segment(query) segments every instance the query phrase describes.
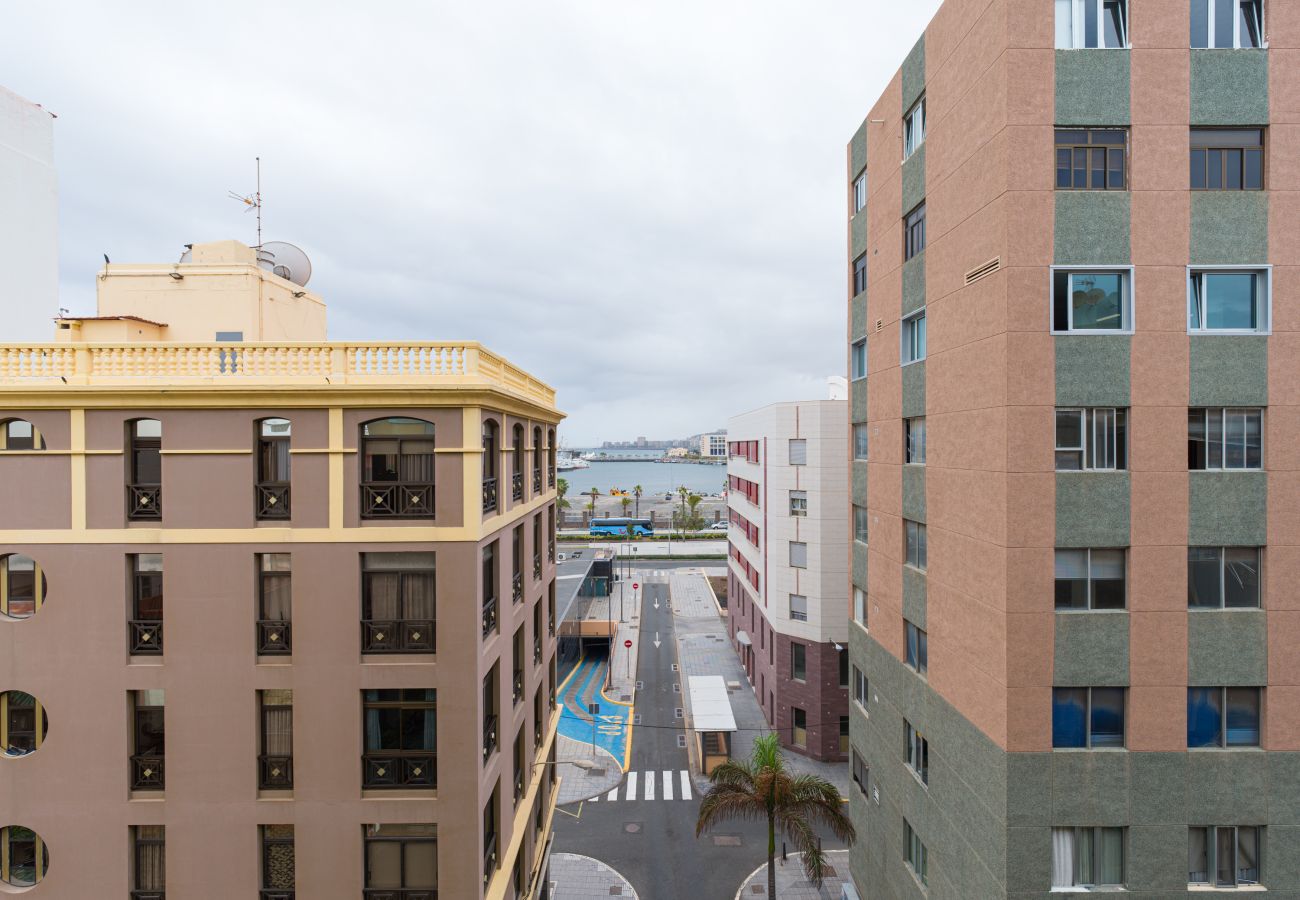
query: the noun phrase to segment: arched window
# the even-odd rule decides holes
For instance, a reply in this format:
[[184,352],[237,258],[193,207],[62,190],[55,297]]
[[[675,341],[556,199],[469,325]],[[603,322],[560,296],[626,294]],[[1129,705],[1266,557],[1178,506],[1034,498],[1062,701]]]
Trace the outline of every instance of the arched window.
[[7,691],[0,694],[0,755],[12,757],[29,755],[41,747],[47,733],[48,725],[43,705],[31,695],[18,691]]
[[46,446],[43,437],[37,428],[27,421],[22,419],[15,418],[0,421],[0,450],[19,451],[45,450]]
[[128,422],[128,456],[127,515],[129,520],[156,521],[162,519],[161,484],[161,454],[162,424],[156,419],[139,419]]
[[542,490],[542,470],[543,462],[542,430],[539,425],[533,428],[532,459],[533,465],[532,470],[533,496],[541,495]]
[[290,449],[291,423],[284,418],[268,418],[257,421],[257,466],[255,492],[255,513],[258,520],[286,519],[290,517],[290,485],[291,463]]
[[517,502],[522,501],[524,492],[524,470],[525,466],[524,429],[522,425],[518,424],[513,426],[512,437],[512,499]]
[[547,440],[548,466],[548,475],[549,487],[554,488],[556,485],[556,438],[554,429],[549,429]]
[[498,431],[496,422],[490,419],[483,422],[482,435],[482,444],[483,448],[482,463],[483,508],[484,513],[495,511],[498,507],[497,482]]
[[427,421],[402,417],[394,417],[365,423],[362,427],[361,513],[364,518],[395,518],[430,519],[434,517],[434,426]]
[[0,616],[15,619],[28,619],[40,609],[44,601],[46,586],[45,578],[40,566],[32,559],[19,553],[0,556]]
[[2,873],[4,882],[14,887],[25,888],[33,886],[43,880],[49,867],[49,856],[47,848],[40,836],[30,829],[20,825],[11,825],[0,828],[0,858],[7,863]]

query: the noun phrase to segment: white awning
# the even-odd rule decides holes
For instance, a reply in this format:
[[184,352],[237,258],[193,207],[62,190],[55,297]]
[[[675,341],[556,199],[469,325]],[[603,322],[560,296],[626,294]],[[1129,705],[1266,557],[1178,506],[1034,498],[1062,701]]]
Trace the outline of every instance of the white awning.
[[743,646],[752,646],[752,642],[746,632],[742,630],[736,632],[736,641]]
[[688,686],[693,729],[698,732],[735,732],[737,728],[725,682],[723,676],[689,676]]

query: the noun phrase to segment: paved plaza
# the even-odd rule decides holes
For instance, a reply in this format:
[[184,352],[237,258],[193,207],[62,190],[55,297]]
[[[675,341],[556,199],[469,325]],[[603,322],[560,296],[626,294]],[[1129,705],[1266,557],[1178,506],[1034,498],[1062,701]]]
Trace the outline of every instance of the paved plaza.
[[556,900],[582,900],[586,898],[637,897],[637,893],[623,876],[604,863],[586,856],[568,853],[554,852],[551,857],[551,896]]
[[[848,850],[830,850],[826,854],[834,874],[825,878],[821,887],[817,888],[805,879],[798,857],[792,853],[784,863],[779,857],[776,861],[776,878],[777,894],[780,900],[839,900],[842,885],[850,880]],[[765,862],[750,877],[736,894],[736,900],[767,900],[767,870]]]

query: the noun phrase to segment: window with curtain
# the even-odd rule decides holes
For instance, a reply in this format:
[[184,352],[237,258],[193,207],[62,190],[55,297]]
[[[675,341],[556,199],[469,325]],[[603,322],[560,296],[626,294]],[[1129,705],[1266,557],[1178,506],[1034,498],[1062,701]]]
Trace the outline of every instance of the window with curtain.
[[1125,707],[1126,689],[1119,687],[1055,687],[1053,691],[1052,721],[1053,747],[1058,749],[1073,748],[1123,748],[1125,741]]
[[363,706],[365,788],[436,788],[437,718],[436,689],[369,689],[362,692]]
[[1119,887],[1125,884],[1125,829],[1118,827],[1053,827],[1052,832],[1052,888],[1067,888]]
[[1260,851],[1264,829],[1257,826],[1194,826],[1189,828],[1188,883],[1226,888],[1233,888],[1243,885],[1257,885],[1261,883]]
[[1188,465],[1190,470],[1262,470],[1262,409],[1256,408],[1189,408],[1188,429]]
[[259,692],[261,736],[260,778],[259,787],[265,790],[291,789],[293,785],[292,761],[293,753],[293,691],[284,689],[267,689]]
[[257,625],[258,653],[262,655],[289,654],[292,649],[290,627],[292,615],[292,591],[291,554],[285,553],[257,554],[258,584],[258,620]]
[[290,447],[291,425],[287,419],[269,418],[258,421],[257,457],[256,514],[259,519],[279,519],[288,518],[290,514]]
[[367,518],[434,518],[435,429],[431,422],[400,416],[364,423],[361,428],[361,462],[362,517]]
[[905,435],[905,460],[906,464],[922,465],[926,464],[926,420],[924,416],[904,419]]
[[1055,605],[1057,610],[1107,610],[1124,609],[1126,604],[1126,566],[1125,551],[1121,549],[1056,549],[1055,554]]
[[1188,687],[1188,702],[1187,723],[1189,748],[1260,747],[1260,729],[1262,706],[1262,689],[1258,687],[1198,687]]
[[134,853],[134,883],[136,891],[164,891],[166,886],[165,849],[165,825],[138,825],[133,827]]
[[1188,606],[1193,609],[1260,608],[1261,563],[1262,547],[1188,547]]
[[362,624],[363,652],[374,653],[435,652],[436,553],[428,552],[382,552],[362,554]]
[[905,621],[905,632],[906,664],[920,674],[925,674],[928,670],[928,633],[909,621]]
[[797,621],[806,622],[808,619],[808,610],[807,597],[803,595],[789,594],[789,614],[792,621]]
[[432,891],[436,894],[438,886],[437,826],[433,824],[379,824],[362,826],[365,848],[365,885],[366,890],[402,889]]

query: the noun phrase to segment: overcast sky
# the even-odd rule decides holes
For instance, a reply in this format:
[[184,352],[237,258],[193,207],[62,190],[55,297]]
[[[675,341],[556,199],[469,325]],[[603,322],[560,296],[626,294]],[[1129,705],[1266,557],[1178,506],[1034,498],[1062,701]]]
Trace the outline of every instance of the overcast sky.
[[255,242],[254,221],[226,192],[254,190],[254,156],[263,158],[264,237],[303,246],[315,266],[310,287],[328,302],[332,339],[478,339],[557,387],[570,447],[608,440],[679,437],[724,425],[727,417],[774,401],[824,397],[826,375],[843,373],[845,356],[845,145],[938,6],[940,0],[830,0],[797,4],[764,0],[528,0],[418,3],[244,2],[197,4],[134,2],[7,3],[0,35],[0,84],[54,111],[60,202],[61,303],[78,313],[94,310],[94,274],[105,252],[116,262],[173,262],[186,242],[234,238]]

